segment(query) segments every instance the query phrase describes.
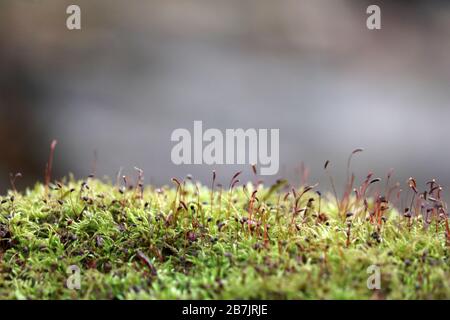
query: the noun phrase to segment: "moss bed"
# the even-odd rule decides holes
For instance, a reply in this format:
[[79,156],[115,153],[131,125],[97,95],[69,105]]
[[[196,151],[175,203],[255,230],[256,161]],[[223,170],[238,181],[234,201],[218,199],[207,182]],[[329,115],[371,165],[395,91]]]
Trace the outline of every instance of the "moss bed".
[[[332,195],[321,195],[314,186],[291,187],[284,181],[265,187],[258,183],[238,185],[237,174],[226,189],[219,186],[206,187],[187,179],[180,181],[174,178],[172,186],[162,188],[144,187],[138,178],[133,186],[125,177],[115,184],[91,178],[81,181],[70,178],[49,185],[40,184],[22,193],[12,191],[0,198],[0,299],[433,299],[450,299],[449,235],[446,206],[438,197],[434,181],[427,185],[428,194],[418,192],[414,180],[409,181],[411,205],[408,209],[396,209],[396,192],[381,197],[374,191],[369,196],[371,186],[379,184],[378,193],[384,189],[379,181],[369,176],[356,191],[348,192],[339,200]],[[367,285],[371,264],[379,267],[381,279],[380,290],[370,290]],[[68,289],[69,265],[80,268],[80,289]]]

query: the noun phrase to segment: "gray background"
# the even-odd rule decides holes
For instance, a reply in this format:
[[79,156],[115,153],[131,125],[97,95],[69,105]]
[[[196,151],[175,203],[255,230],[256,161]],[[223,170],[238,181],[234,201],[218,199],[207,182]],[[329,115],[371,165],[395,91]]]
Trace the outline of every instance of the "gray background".
[[[354,169],[361,180],[370,170],[383,177],[392,166],[396,171],[396,179],[403,183],[410,176],[416,176],[420,184],[429,178],[437,177],[446,185],[450,184],[448,137],[450,133],[450,5],[445,1],[390,1],[300,0],[207,1],[203,0],[147,1],[98,0],[94,1],[29,0],[1,0],[0,7],[0,176],[2,194],[8,185],[8,173],[21,171],[25,176],[17,185],[24,188],[43,176],[50,140],[56,137],[59,141],[55,158],[55,176],[59,177],[71,172],[80,177],[91,173],[94,150],[98,150],[98,174],[114,177],[120,167],[132,175],[134,165],[144,169],[147,183],[167,184],[173,176],[182,177],[189,173],[204,182],[210,181],[212,166],[174,166],[170,160],[170,133],[177,128],[192,128],[193,120],[203,120],[205,128],[280,128],[280,175],[298,181],[296,170],[302,160],[311,168],[311,182],[324,182],[323,163],[329,158],[338,183],[344,179],[346,157],[357,146],[366,150],[355,158]],[[82,7],[82,31],[68,31],[65,26],[66,6],[73,3]],[[368,4],[379,4],[382,10],[382,31],[368,31],[365,25]],[[217,166],[219,181],[226,182],[240,166]],[[269,183],[278,177],[263,178]]]

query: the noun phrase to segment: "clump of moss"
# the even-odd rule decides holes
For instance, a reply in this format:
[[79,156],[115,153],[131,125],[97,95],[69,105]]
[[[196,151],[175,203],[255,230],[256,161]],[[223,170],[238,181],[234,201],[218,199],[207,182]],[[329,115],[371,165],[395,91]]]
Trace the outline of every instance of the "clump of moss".
[[[1,198],[0,217],[0,299],[7,299],[232,299],[442,299],[450,297],[450,276],[447,217],[443,203],[434,197],[425,199],[417,195],[411,208],[400,213],[386,197],[366,195],[366,190],[374,181],[367,179],[354,195],[346,194],[342,200],[322,195],[314,190],[314,186],[290,187],[283,181],[269,187],[253,184],[238,186],[236,175],[227,189],[213,185],[209,188],[193,182],[174,179],[174,187],[154,188],[144,187],[139,177],[134,187],[126,179],[118,186],[92,178],[82,181],[70,179],[47,185],[38,184],[23,194],[13,190]],[[368,269],[372,264],[380,267],[381,289],[373,290],[367,288]],[[69,266],[76,266],[80,269],[81,289],[68,289]]]

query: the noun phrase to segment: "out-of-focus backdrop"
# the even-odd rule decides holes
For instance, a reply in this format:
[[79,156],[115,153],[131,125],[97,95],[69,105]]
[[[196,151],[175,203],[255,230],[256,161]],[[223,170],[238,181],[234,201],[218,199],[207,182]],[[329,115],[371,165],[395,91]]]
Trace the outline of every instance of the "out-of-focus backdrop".
[[[301,160],[311,169],[311,181],[324,181],[323,164],[329,158],[337,181],[344,179],[347,155],[357,146],[366,149],[354,159],[354,169],[360,179],[370,170],[383,177],[392,166],[396,171],[396,179],[403,183],[411,175],[421,183],[434,176],[450,187],[450,151],[447,140],[450,134],[450,1],[245,0],[162,0],[156,1],[120,0],[1,0],[0,8],[0,186],[2,193],[9,187],[9,173],[21,171],[24,176],[16,184],[22,189],[43,178],[51,139],[58,139],[54,165],[54,177],[60,177],[70,172],[82,178],[92,172],[95,149],[98,155],[97,175],[115,176],[121,166],[126,174],[133,174],[135,165],[145,171],[146,182],[158,185],[170,183],[170,177],[190,174],[204,182],[210,181],[212,166],[176,166],[170,161],[171,132],[178,127],[192,130],[193,120],[202,120],[207,128],[280,128],[280,174],[276,177],[264,177],[267,183],[283,175],[295,181]],[[366,28],[366,7],[371,4],[379,4],[382,14],[382,29],[374,32]],[[70,3],[81,6],[82,31],[66,30],[66,9]],[[226,182],[240,166],[216,166],[220,181]]]

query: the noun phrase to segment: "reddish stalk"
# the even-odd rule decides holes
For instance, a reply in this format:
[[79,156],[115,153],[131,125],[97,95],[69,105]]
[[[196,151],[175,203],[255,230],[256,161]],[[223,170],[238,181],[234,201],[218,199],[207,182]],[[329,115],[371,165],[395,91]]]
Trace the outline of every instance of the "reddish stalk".
[[242,172],[243,171],[238,171],[240,172],[235,173],[230,181],[229,190],[229,196],[227,210],[227,219],[229,218],[230,214],[232,198],[232,193],[233,189],[238,182],[239,184],[239,180],[237,178]]
[[214,169],[213,171],[212,183],[211,188],[211,201],[210,199],[211,215],[213,212],[214,195],[214,191],[216,176],[216,172]]
[[330,182],[334,195],[338,211],[338,215],[340,215],[340,204],[335,186],[333,178],[330,173],[328,169],[330,162],[331,161],[327,160],[324,165],[324,168],[328,177],[329,177]]
[[254,204],[256,197],[257,190],[256,190],[254,191],[253,191],[250,199],[249,206],[249,217],[247,222],[248,226],[248,230],[251,235],[251,225],[253,220],[252,220]]
[[51,180],[52,167],[53,163],[54,153],[57,143],[57,140],[54,140],[51,142],[50,149],[49,159],[46,166],[45,175],[45,193],[47,196],[48,192],[48,188]]
[[20,172],[15,174],[10,173],[10,182],[12,189],[15,192],[13,193],[17,193],[17,191],[16,187],[15,182],[17,178],[21,178],[22,176],[22,174]]

